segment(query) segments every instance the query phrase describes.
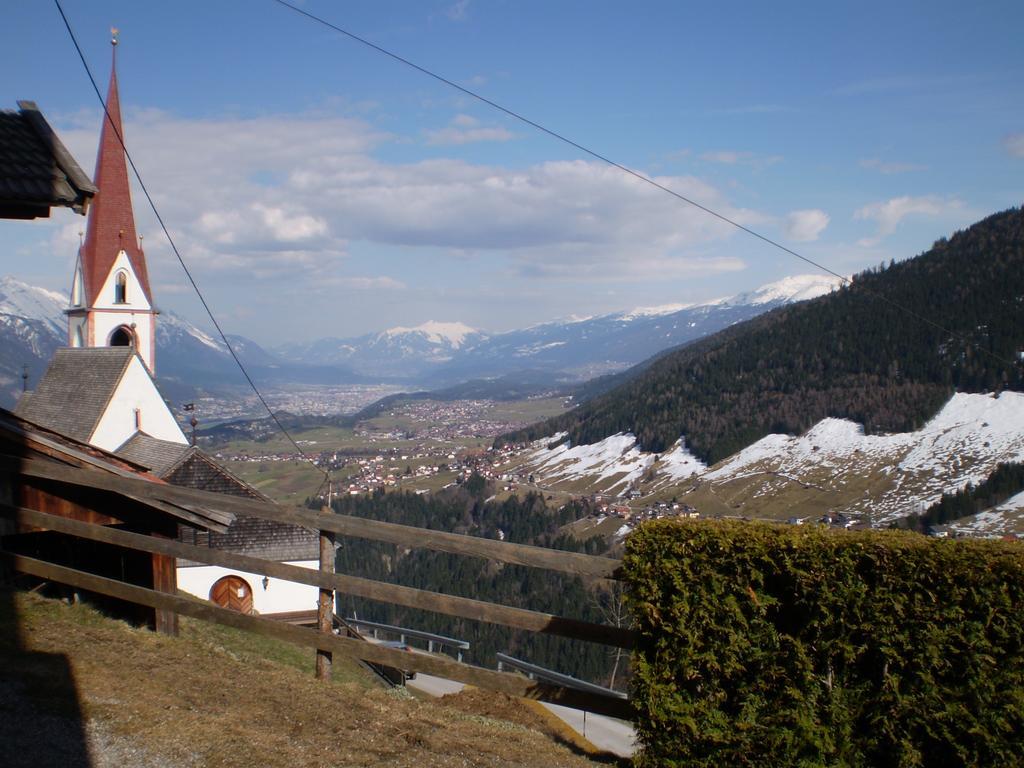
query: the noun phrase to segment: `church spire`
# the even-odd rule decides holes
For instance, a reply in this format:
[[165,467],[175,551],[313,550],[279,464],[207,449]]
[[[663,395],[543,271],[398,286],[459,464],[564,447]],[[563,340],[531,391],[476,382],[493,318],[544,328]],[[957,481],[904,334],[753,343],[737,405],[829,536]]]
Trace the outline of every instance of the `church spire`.
[[130,190],[128,168],[123,143],[124,135],[120,109],[116,66],[117,30],[112,30],[112,66],[94,178],[98,191],[89,212],[85,239],[80,249],[74,277],[68,319],[69,345],[82,347],[133,346],[150,370],[154,371],[155,339],[155,315],[145,259],[135,225]]
[[117,31],[112,29],[112,66],[94,181],[99,190],[89,214],[86,237],[82,253],[82,263],[86,304],[94,304],[120,251],[126,253],[148,302],[152,304],[152,299],[145,260],[137,238],[130,193],[128,169],[122,144],[124,136],[120,109],[116,67]]

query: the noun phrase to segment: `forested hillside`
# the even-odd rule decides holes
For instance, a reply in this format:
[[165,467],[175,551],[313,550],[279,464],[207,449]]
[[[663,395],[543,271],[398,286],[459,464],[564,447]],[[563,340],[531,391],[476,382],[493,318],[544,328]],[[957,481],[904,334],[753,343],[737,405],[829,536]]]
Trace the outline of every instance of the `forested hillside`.
[[[615,597],[599,586],[585,584],[580,578],[554,572],[419,549],[405,550],[398,546],[345,537],[337,555],[337,571],[363,577],[601,623],[615,607],[608,604]],[[338,513],[420,527],[595,554],[605,549],[605,540],[595,537],[584,542],[558,532],[560,528],[587,514],[587,508],[577,501],[553,511],[538,493],[499,502],[484,500],[492,489],[477,475],[461,487],[427,495],[379,492],[369,496],[342,497],[334,501],[333,508]],[[561,672],[604,683],[614,664],[614,650],[606,646],[513,630],[493,624],[476,622],[429,612],[339,595],[339,612],[368,619],[468,640],[473,644],[466,656],[467,662],[495,667],[494,653],[501,651]]]
[[532,440],[565,431],[575,443],[592,443],[619,432],[632,432],[645,450],[663,451],[684,435],[690,451],[712,464],[771,432],[800,433],[827,416],[860,421],[868,432],[915,430],[934,414],[955,390],[973,392],[1024,388],[1024,210],[1016,208],[992,216],[936,244],[922,256],[861,273],[845,288],[815,300],[776,310],[660,358],[641,375],[569,413],[498,439],[502,442]]

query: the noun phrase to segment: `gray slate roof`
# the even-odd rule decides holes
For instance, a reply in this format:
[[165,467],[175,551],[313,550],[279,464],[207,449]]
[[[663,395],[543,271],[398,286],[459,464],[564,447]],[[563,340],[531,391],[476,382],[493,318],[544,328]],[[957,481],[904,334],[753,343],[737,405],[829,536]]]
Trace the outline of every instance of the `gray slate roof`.
[[128,347],[108,347],[104,348],[62,348],[57,350],[46,372],[31,396],[22,398],[15,409],[17,416],[82,442],[89,441],[135,351]]
[[0,218],[26,219],[49,216],[51,205],[67,206],[79,213],[84,214],[97,189],[68,151],[47,122],[33,101],[18,101],[19,111],[0,110]]
[[173,442],[157,439],[143,432],[137,432],[113,452],[117,455],[148,468],[156,475],[163,478],[191,453],[198,450],[191,446]]

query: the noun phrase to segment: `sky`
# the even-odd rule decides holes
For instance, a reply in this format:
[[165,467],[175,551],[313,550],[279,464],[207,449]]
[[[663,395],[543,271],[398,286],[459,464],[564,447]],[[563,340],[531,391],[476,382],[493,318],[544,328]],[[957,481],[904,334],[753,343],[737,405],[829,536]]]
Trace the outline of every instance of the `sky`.
[[[103,94],[111,66],[110,27],[120,29],[117,66],[126,142],[170,232],[225,330],[271,345],[330,336],[345,337],[434,320],[498,332],[549,320],[727,296],[815,268],[572,147],[270,0],[179,0],[173,3],[61,0]],[[844,275],[918,254],[957,229],[1024,200],[1024,2],[645,2],[477,0],[339,2],[295,0],[302,8],[530,119]],[[14,109],[18,99],[35,100],[87,173],[93,171],[102,110],[53,2],[6,3],[0,35],[0,108]],[[67,292],[84,219],[61,209],[50,220],[0,221],[0,274]],[[157,305],[208,327],[193,291],[138,189],[133,197]]]

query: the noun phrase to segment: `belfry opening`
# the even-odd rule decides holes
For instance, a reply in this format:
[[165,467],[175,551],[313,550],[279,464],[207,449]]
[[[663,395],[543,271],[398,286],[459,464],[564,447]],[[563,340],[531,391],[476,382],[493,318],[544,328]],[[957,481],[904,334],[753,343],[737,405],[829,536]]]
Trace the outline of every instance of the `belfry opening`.
[[125,326],[121,326],[114,330],[110,337],[110,346],[119,347],[134,346],[135,342],[135,338],[131,329]]

